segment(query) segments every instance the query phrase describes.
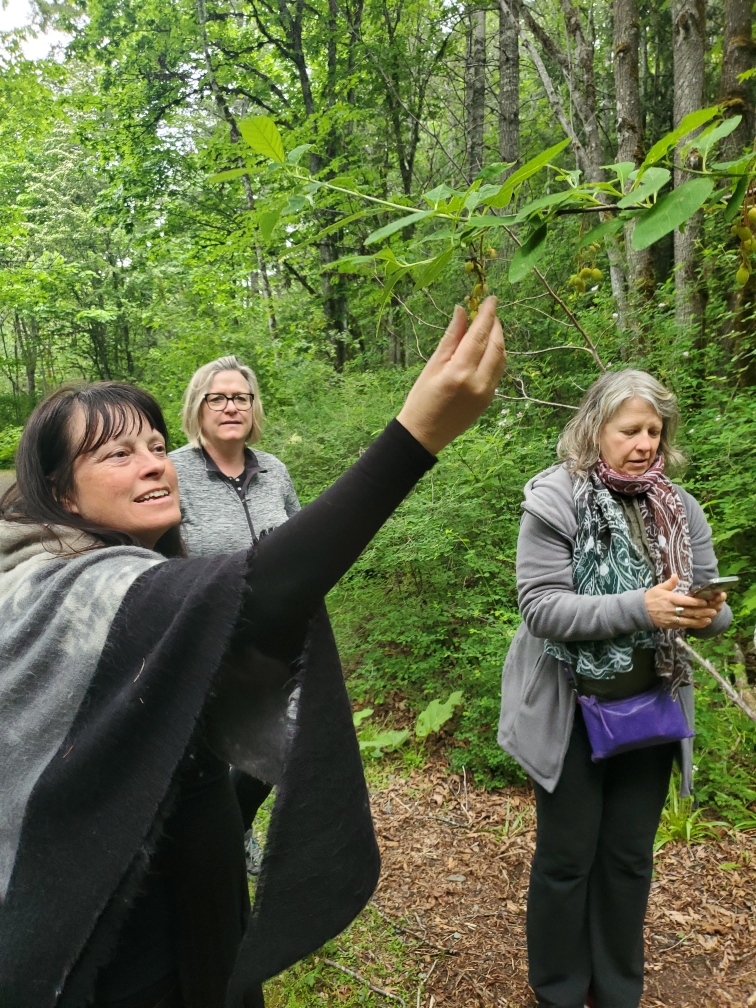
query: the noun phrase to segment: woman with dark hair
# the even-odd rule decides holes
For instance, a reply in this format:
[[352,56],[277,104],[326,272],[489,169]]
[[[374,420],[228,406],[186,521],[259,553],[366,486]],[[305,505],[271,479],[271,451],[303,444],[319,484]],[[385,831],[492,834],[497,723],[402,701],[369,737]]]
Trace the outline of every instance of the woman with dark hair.
[[[223,557],[182,559],[174,531],[180,520],[176,473],[166,453],[165,427],[155,400],[130,386],[108,383],[61,390],[37,407],[26,428],[17,455],[17,486],[4,497],[0,536],[0,983],[1,1008],[255,1008],[263,1004],[261,984],[342,930],[367,902],[377,879],[379,862],[349,703],[322,600],[446,444],[473,422],[491,400],[504,360],[502,333],[490,298],[468,330],[460,308],[397,418],[347,472],[317,500],[248,550]],[[249,913],[240,811],[229,781],[229,762],[264,780],[279,772],[278,787],[254,909]],[[289,704],[293,681],[298,688],[296,705]]]
[[499,742],[534,779],[538,837],[531,871],[527,918],[529,977],[540,1006],[558,1008],[638,1008],[644,978],[643,925],[652,873],[653,845],[675,758],[680,762],[683,794],[689,794],[692,782],[693,695],[690,662],[679,642],[683,632],[709,637],[726,630],[732,617],[722,592],[705,601],[692,592],[718,574],[710,530],[701,507],[690,494],[670,481],[666,472],[682,460],[673,443],[679,414],[674,396],[647,372],[630,369],[604,375],[589,390],[558,444],[561,462],[532,478],[526,486],[517,552],[518,595],[522,620],[504,664]]

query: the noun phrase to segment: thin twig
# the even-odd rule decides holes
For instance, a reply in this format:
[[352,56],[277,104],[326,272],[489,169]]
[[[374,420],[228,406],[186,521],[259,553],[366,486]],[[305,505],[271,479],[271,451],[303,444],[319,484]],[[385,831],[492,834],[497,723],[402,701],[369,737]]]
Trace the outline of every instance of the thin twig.
[[716,669],[711,662],[704,658],[695,651],[686,640],[678,637],[678,641],[682,648],[715,678],[729,698],[744,711],[749,718],[756,722],[756,714],[732,686]]
[[533,398],[527,395],[518,397],[505,395],[500,393],[496,393],[496,397],[510,401],[523,401],[532,402],[537,404],[546,405],[573,410],[577,410],[579,408],[567,404],[541,400]]
[[[596,346],[588,333],[582,326],[577,318],[565,302],[550,285],[545,276],[537,267],[533,269],[554,301],[563,309],[590,349],[591,354],[602,373],[606,373],[606,368],[599,355]],[[522,244],[509,226],[503,225],[504,230],[519,248]]]
[[355,971],[343,966],[332,960],[323,958],[322,962],[328,966],[351,976],[367,986],[369,990],[384,997],[398,1002],[406,1008],[406,1003],[403,998],[373,984],[360,974]]
[[431,328],[436,329],[441,331],[445,331],[446,327],[428,322],[409,309],[406,304],[399,296],[394,293],[393,296],[396,301],[404,308],[408,315],[415,319],[422,324]]
[[590,351],[587,347],[571,345],[559,345],[540,350],[520,352],[507,348],[507,356],[511,356],[515,355],[520,356],[528,356],[537,355],[563,349],[576,350],[590,353]]

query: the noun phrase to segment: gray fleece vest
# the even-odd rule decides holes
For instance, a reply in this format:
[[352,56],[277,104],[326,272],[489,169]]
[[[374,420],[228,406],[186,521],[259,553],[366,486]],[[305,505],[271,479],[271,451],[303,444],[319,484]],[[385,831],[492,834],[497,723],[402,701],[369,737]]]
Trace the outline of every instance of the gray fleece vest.
[[279,526],[301,508],[286,466],[273,455],[261,451],[255,452],[260,471],[251,478],[242,501],[236,490],[219,474],[208,469],[202,450],[187,445],[171,452],[170,457],[178,473],[182,519],[181,532],[190,556],[208,556],[233,553],[245,548],[263,531]]

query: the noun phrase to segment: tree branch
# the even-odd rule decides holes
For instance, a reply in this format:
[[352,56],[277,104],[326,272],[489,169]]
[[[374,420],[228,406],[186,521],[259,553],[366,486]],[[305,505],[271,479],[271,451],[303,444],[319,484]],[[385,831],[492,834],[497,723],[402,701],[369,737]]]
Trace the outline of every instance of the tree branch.
[[739,694],[732,686],[716,669],[711,662],[704,658],[693,649],[687,641],[682,638],[678,637],[678,642],[686,652],[715,678],[728,697],[752,720],[756,722],[756,711],[752,710]]

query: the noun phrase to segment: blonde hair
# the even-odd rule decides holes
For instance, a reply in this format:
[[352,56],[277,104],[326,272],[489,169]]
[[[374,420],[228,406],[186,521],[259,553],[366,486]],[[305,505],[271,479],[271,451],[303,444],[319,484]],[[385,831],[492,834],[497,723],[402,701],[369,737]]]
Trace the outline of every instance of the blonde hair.
[[585,478],[600,458],[600,436],[605,425],[624,402],[635,397],[647,400],[663,420],[659,451],[665,458],[665,467],[668,472],[682,467],[685,461],[683,454],[674,447],[674,439],[679,421],[679,412],[676,397],[651,375],[644,371],[629,368],[605,374],[588,389],[577,412],[564,429],[557,446],[558,457],[572,473]]
[[263,431],[264,415],[256,376],[252,369],[238,360],[235,356],[231,355],[216,359],[201,367],[193,375],[184,394],[182,417],[182,428],[190,445],[196,448],[203,444],[200,415],[204,395],[209,391],[216,373],[226,371],[236,371],[243,375],[254,397],[251,408],[252,426],[246,442],[253,444],[260,440]]

